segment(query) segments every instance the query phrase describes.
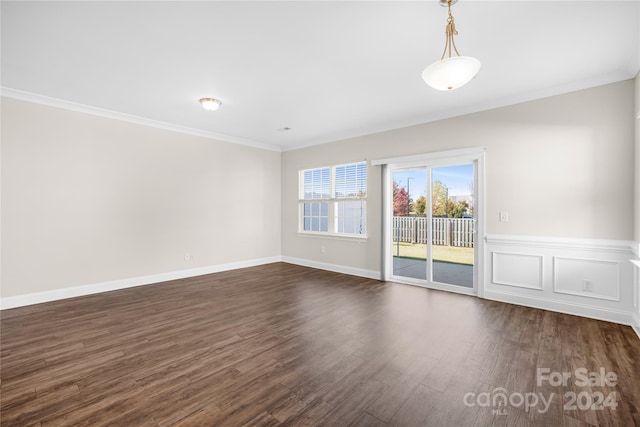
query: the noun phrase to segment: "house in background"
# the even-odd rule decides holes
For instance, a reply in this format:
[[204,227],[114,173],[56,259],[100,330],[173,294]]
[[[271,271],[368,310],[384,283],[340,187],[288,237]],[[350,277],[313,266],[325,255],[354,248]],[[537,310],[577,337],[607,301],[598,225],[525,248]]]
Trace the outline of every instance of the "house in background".
[[[484,155],[483,251],[475,293],[481,297],[633,325],[640,334],[640,289],[630,260],[640,258],[640,2],[461,2],[455,6],[461,52],[481,58],[483,66],[477,78],[462,89],[450,93],[433,91],[420,78],[421,69],[440,56],[444,11],[435,2],[255,3],[46,3],[2,1],[2,309],[236,268],[281,261],[378,279],[383,277],[383,167],[374,162],[482,146]],[[368,162],[367,236],[356,239],[300,232],[299,171],[358,162]],[[197,99],[216,96],[223,102],[217,112],[204,112]],[[509,212],[509,221],[500,221],[499,212]]]

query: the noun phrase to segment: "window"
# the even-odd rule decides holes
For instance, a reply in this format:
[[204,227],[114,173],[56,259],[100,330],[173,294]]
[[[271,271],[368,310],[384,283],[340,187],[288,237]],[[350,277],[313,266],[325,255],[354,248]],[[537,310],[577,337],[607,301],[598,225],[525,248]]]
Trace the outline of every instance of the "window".
[[310,203],[304,203],[304,225],[303,230],[307,231],[324,232],[328,232],[328,203],[324,202],[312,202]]
[[300,171],[300,231],[305,232],[362,236],[366,235],[367,162],[342,165],[310,169]]

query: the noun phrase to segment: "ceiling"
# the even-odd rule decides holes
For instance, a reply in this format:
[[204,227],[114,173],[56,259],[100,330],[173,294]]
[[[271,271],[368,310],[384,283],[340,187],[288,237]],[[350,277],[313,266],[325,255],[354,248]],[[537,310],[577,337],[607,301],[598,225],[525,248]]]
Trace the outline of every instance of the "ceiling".
[[[276,150],[287,150],[397,128],[632,78],[640,68],[640,1],[491,1],[461,0],[452,7],[459,33],[456,41],[461,54],[476,57],[483,63],[479,74],[470,84],[451,92],[434,91],[421,80],[422,69],[441,57],[447,11],[434,0],[416,1],[283,1],[279,2],[211,1],[61,2],[1,1],[1,82],[3,95],[39,101]],[[218,112],[207,112],[197,103],[200,97],[216,97],[223,102]]]

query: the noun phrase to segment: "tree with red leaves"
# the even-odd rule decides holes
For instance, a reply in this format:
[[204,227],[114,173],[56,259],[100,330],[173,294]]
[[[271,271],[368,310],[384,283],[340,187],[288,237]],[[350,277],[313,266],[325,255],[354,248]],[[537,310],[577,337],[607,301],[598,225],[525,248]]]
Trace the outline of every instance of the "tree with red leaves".
[[408,216],[412,208],[412,204],[408,194],[405,188],[399,186],[397,182],[393,181],[393,202],[394,216]]

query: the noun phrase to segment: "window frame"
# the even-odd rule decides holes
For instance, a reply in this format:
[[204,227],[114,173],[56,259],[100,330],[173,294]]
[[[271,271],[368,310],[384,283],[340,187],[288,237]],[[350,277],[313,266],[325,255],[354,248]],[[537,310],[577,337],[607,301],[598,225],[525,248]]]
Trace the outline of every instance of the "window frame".
[[[369,166],[367,161],[359,161],[329,166],[322,166],[298,170],[298,234],[305,236],[316,237],[331,237],[343,239],[355,239],[364,240],[368,239],[368,213],[367,208],[368,188]],[[364,165],[365,177],[364,181],[365,185],[364,195],[348,196],[336,197],[336,169],[343,167],[355,165],[357,177],[358,165]],[[352,233],[338,232],[338,202],[358,201],[364,204],[364,233],[360,234]],[[319,170],[329,169],[329,197],[324,198],[305,198],[305,185],[304,176],[307,171]],[[306,203],[319,203],[327,203],[328,217],[328,224],[327,231],[313,231],[304,229],[305,215],[304,207]],[[358,181],[356,177],[356,184]]]

